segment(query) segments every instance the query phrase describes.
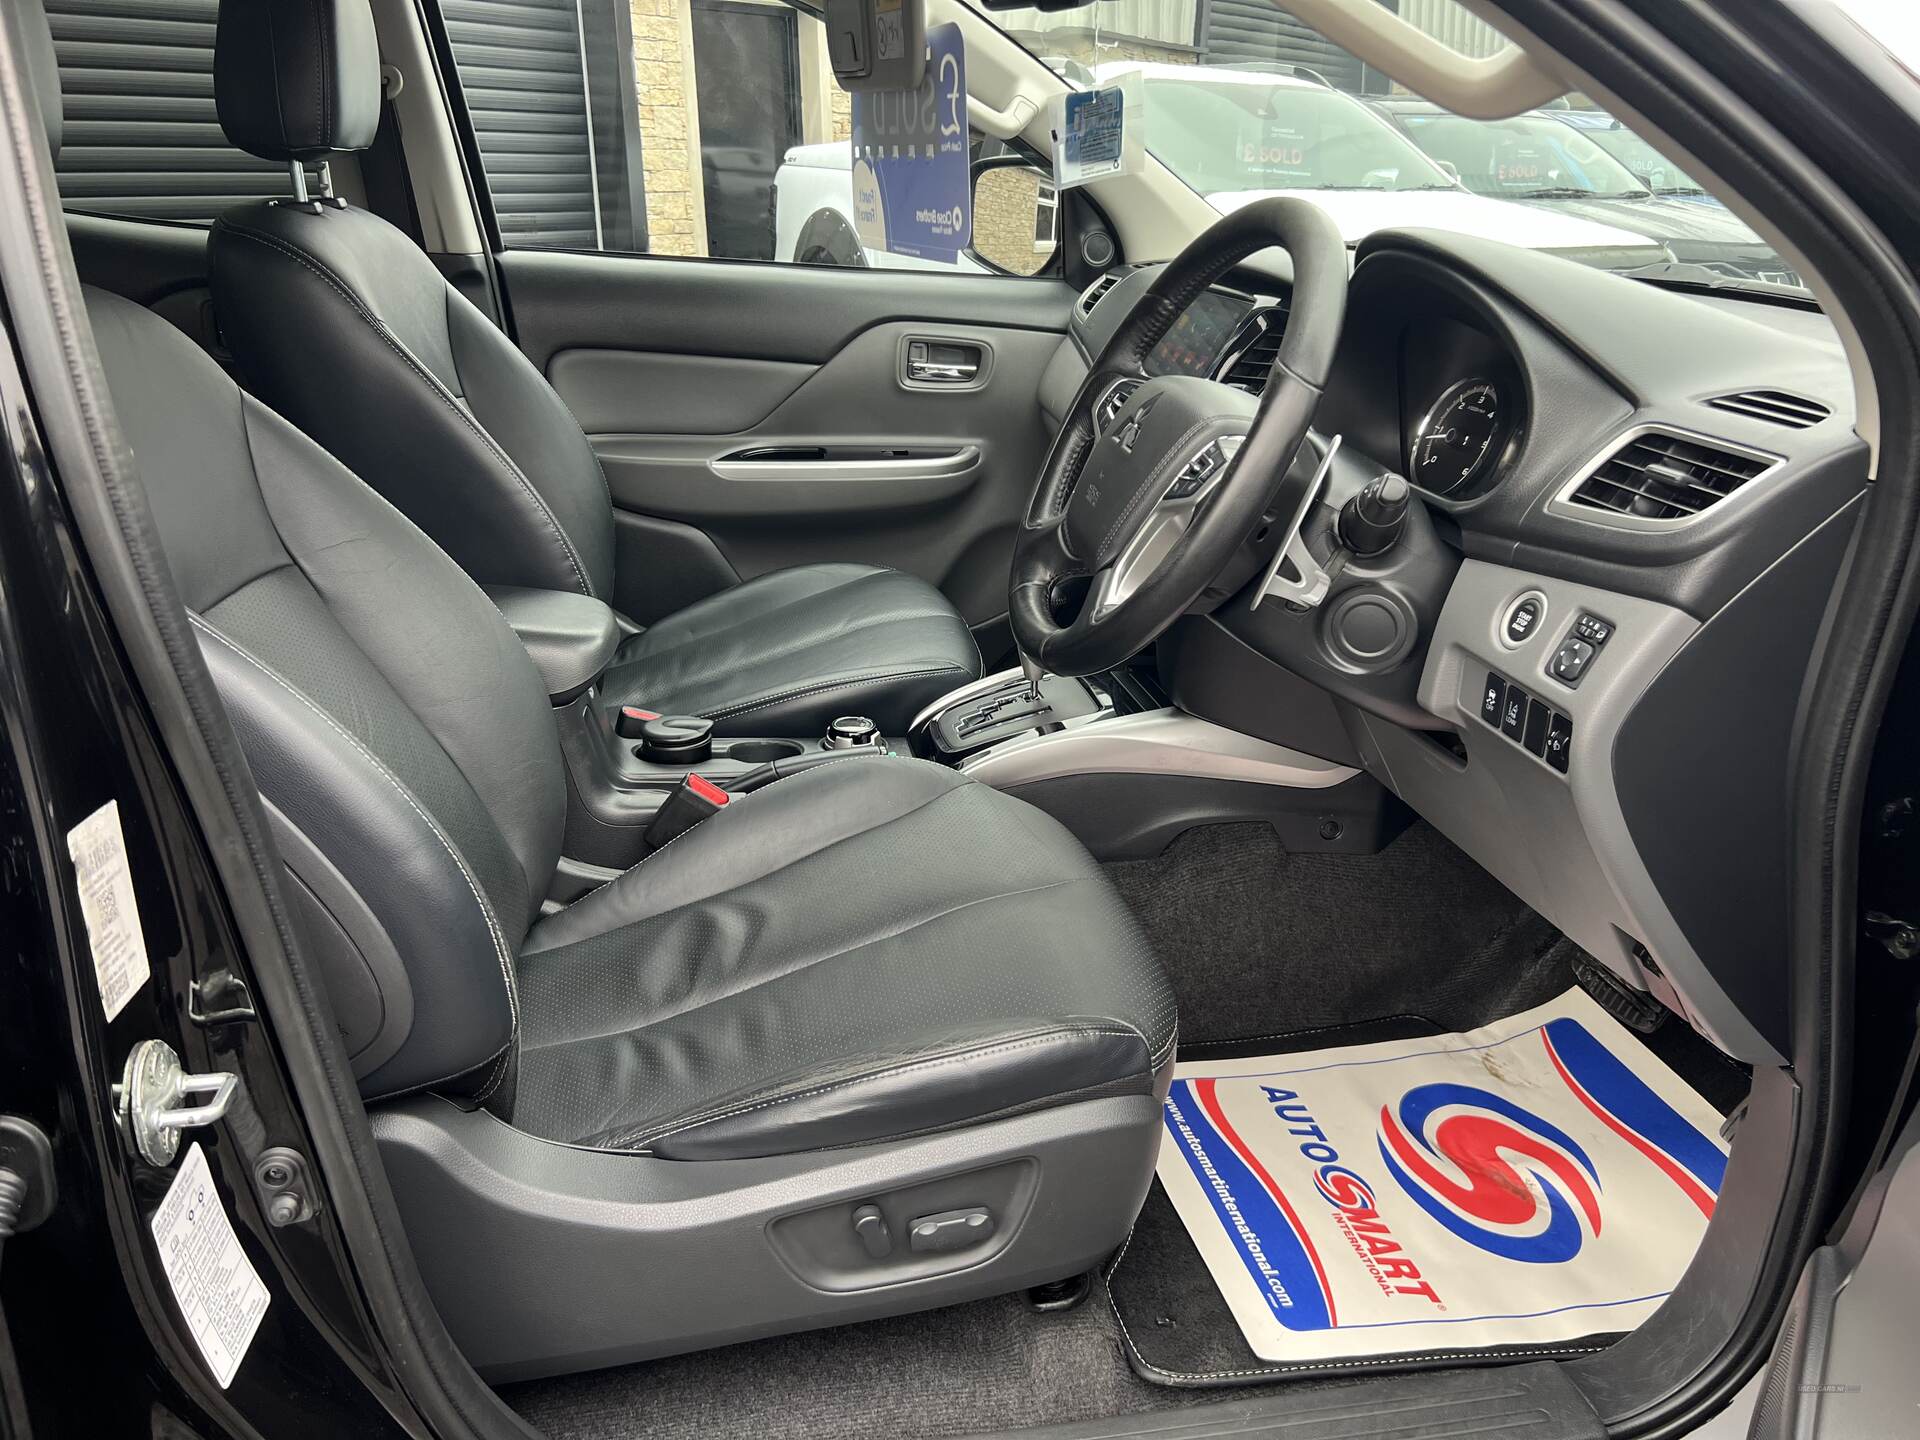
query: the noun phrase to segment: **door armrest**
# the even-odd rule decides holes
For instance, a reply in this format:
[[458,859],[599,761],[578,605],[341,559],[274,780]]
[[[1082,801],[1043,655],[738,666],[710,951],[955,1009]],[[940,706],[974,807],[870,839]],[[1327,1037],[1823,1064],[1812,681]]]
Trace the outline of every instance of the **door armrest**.
[[602,600],[571,592],[509,587],[485,587],[486,592],[522,641],[540,673],[555,707],[567,704],[584,692],[602,676],[623,636],[613,611]]

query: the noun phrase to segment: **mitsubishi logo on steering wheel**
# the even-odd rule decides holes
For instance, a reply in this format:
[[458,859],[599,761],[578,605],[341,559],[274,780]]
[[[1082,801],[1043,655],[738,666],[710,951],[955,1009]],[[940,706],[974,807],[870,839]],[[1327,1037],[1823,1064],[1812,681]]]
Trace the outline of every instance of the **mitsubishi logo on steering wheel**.
[[1115,437],[1123,453],[1132,454],[1144,421],[1156,402],[1156,398],[1150,398],[1133,413]]

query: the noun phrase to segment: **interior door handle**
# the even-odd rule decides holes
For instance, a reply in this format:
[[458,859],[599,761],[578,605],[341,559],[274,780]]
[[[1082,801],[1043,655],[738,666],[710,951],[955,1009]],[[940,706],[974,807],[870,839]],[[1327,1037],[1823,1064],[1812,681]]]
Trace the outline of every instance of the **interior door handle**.
[[981,345],[963,341],[928,338],[908,338],[901,351],[901,379],[910,386],[975,388],[985,379],[986,353]]
[[908,378],[925,383],[963,383],[973,380],[979,372],[978,362],[944,363],[922,360],[909,360],[907,368]]

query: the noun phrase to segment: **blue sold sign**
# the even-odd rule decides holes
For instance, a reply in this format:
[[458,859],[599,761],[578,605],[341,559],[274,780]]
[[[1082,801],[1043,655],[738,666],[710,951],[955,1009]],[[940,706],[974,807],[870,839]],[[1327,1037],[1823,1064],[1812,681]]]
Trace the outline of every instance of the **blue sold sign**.
[[856,92],[852,96],[853,136],[852,197],[856,231],[865,247],[950,263],[971,243],[972,219],[964,43],[958,25],[943,24],[928,31],[928,65],[919,90]]

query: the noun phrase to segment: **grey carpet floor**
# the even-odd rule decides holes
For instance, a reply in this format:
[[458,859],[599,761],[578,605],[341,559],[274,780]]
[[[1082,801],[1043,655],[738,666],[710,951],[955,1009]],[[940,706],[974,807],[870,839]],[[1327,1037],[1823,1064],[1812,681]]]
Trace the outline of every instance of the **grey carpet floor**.
[[[1158,945],[1180,995],[1182,1045],[1243,1039],[1399,1015],[1418,1015],[1444,1030],[1467,1029],[1549,999],[1571,982],[1553,930],[1432,829],[1416,824],[1377,856],[1289,855],[1266,826],[1219,827],[1187,833],[1159,858],[1108,867]],[[504,1398],[553,1440],[736,1435],[762,1440],[816,1437],[856,1440],[954,1436],[1117,1415],[1220,1399],[1218,1392],[1178,1390],[1146,1383],[1131,1373],[1106,1296],[1099,1294],[1065,1315],[1040,1315],[1014,1297],[505,1388]]]
[[1186,832],[1159,858],[1108,866],[1108,873],[1131,903],[1157,946],[1178,994],[1182,1045],[1288,1034],[1400,1015],[1420,1016],[1442,1031],[1466,1030],[1551,999],[1571,983],[1564,957],[1550,954],[1559,934],[1438,832],[1416,823],[1375,856],[1289,854],[1265,825],[1222,826]]

